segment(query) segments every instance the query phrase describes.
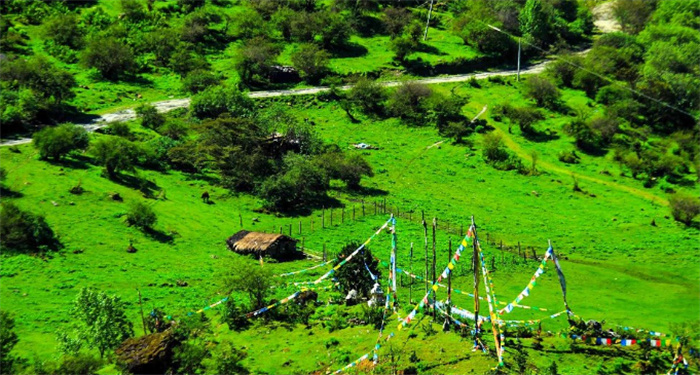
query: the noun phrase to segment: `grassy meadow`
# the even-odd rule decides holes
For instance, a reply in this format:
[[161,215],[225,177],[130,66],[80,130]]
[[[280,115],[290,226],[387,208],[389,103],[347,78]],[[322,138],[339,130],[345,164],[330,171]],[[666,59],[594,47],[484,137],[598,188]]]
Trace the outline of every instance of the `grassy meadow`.
[[[209,181],[178,172],[137,171],[138,176],[157,184],[156,199],[146,199],[135,188],[106,179],[86,154],[56,164],[40,161],[32,145],[0,149],[0,159],[8,174],[6,199],[27,210],[44,215],[65,246],[63,251],[43,257],[23,255],[3,256],[0,277],[0,301],[15,316],[20,340],[15,350],[20,356],[44,360],[58,357],[54,333],[69,321],[69,307],[79,288],[87,285],[120,295],[127,302],[136,333],[141,333],[137,288],[143,294],[144,311],[157,307],[176,317],[224,298],[220,281],[231,258],[239,257],[226,250],[225,239],[240,229],[278,231],[281,226],[317,255],[325,245],[331,255],[350,240],[365,241],[390,215],[374,212],[374,203],[387,199],[388,210],[398,213],[398,265],[422,276],[424,264],[423,235],[418,219],[422,210],[428,219],[438,217],[438,273],[448,261],[447,241],[459,243],[458,226],[467,227],[474,214],[488,262],[495,256],[494,284],[499,300],[509,302],[524,288],[539,263],[522,261],[485,240],[532,248],[542,256],[550,239],[560,257],[569,288],[568,300],[573,311],[585,319],[667,332],[671,324],[697,320],[700,310],[697,300],[700,276],[697,227],[685,227],[671,219],[662,181],[652,188],[643,188],[642,182],[621,175],[622,169],[608,156],[592,156],[581,153],[581,164],[569,165],[557,161],[558,152],[573,150],[572,140],[560,129],[570,116],[550,112],[536,127],[551,130],[550,141],[532,141],[522,136],[517,127],[493,120],[486,111],[487,122],[502,134],[509,149],[530,164],[532,152],[537,151],[537,175],[529,176],[495,170],[484,162],[480,151],[440,137],[434,128],[409,127],[394,119],[372,119],[359,115],[360,122],[353,124],[337,104],[312,97],[296,97],[263,101],[261,106],[283,105],[292,109],[299,118],[309,118],[324,141],[346,147],[362,141],[380,148],[362,152],[374,169],[375,177],[363,180],[364,191],[353,196],[338,188],[330,194],[346,205],[344,220],[339,210],[325,211],[326,229],[321,229],[321,210],[304,217],[285,217],[256,212],[262,202],[245,194],[235,195]],[[215,323],[216,339],[231,338],[249,354],[244,364],[255,373],[305,373],[334,371],[372,349],[378,331],[364,325],[331,332],[318,325],[311,328],[260,322],[239,334]],[[455,334],[426,334],[422,323],[398,333],[389,346],[400,354],[401,369],[411,364],[409,357],[414,350],[420,361],[419,371],[427,373],[484,373],[495,364],[495,359],[471,351],[471,343]],[[571,341],[547,337],[544,350],[525,350],[542,370],[557,360],[561,374],[591,373],[600,368],[627,368],[639,349],[591,347],[586,354],[569,352]],[[480,81],[481,89],[464,84],[432,85],[432,89],[470,97],[463,111],[468,118],[503,101],[526,101],[513,77],[503,83]],[[564,309],[558,279],[550,266],[524,304],[545,308],[548,312],[515,309],[507,319],[538,319]],[[149,236],[125,224],[124,214],[131,202],[146,201],[157,213],[156,233]],[[368,245],[379,259],[389,260],[390,236],[385,232]],[[314,266],[315,260],[264,264],[276,274]],[[470,289],[469,262],[462,261],[455,272],[454,288]],[[590,105],[582,91],[565,90],[563,99],[571,109]],[[313,280],[326,272],[326,267],[283,279],[287,282]],[[401,317],[410,311],[407,277],[399,293]],[[543,329],[555,332],[566,327],[565,320],[543,320]],[[454,294],[455,305],[471,309],[472,303],[468,296]],[[275,298],[282,298],[294,292],[292,287],[275,289]],[[319,307],[315,315],[335,315],[334,306]],[[397,318],[388,318],[385,334],[396,331]],[[86,193],[72,196],[68,190],[79,183]],[[413,284],[413,300],[422,295],[423,284]],[[210,193],[213,204],[204,204],[199,197],[204,190]],[[583,192],[572,191],[574,174]],[[474,134],[468,139],[478,146],[482,135]],[[138,251],[132,255],[125,251],[131,241]],[[111,193],[120,193],[124,202],[112,201]],[[360,200],[365,200],[366,216],[360,215]],[[218,312],[213,310],[206,314],[218,323]],[[696,184],[683,189],[697,196]],[[409,260],[410,243],[414,243],[414,259]],[[320,292],[320,301],[327,301],[329,292]],[[129,123],[134,130],[148,132],[135,123]],[[187,281],[188,287],[177,287],[177,281]],[[440,289],[438,299],[445,299],[445,291]],[[259,266],[257,260],[249,259],[251,266]],[[351,207],[357,207],[352,221]]]

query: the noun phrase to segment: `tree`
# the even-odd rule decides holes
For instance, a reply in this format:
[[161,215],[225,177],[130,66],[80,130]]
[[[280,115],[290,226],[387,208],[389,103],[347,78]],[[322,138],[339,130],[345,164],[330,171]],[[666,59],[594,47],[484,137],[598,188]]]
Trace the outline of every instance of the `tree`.
[[11,352],[19,340],[17,335],[14,330],[15,326],[15,322],[12,316],[6,310],[0,310],[0,371],[4,374],[11,374],[16,359],[15,356],[11,355]]
[[216,118],[225,113],[235,117],[251,117],[254,112],[254,104],[250,98],[235,87],[213,86],[207,88],[203,91],[193,96],[190,106],[190,110],[194,116],[200,119],[209,118]]
[[270,209],[285,212],[317,206],[326,198],[329,187],[329,178],[325,170],[321,168],[308,157],[290,154],[285,157],[283,172],[266,180],[259,189],[260,195],[265,201],[265,206]]
[[406,57],[412,53],[416,50],[418,46],[418,42],[412,38],[408,36],[403,36],[392,39],[390,43],[390,48],[394,53],[394,59],[402,64],[406,62]]
[[317,159],[319,166],[326,170],[329,178],[344,181],[349,189],[356,190],[360,188],[360,181],[363,176],[373,177],[374,174],[370,164],[360,154],[354,154],[347,156],[337,149],[335,152],[329,152],[319,156]]
[[[469,13],[455,20],[453,24],[453,30],[465,43],[478,49],[479,51],[497,56],[505,56],[514,52],[516,47],[515,43],[509,35],[498,32],[492,29],[483,23],[475,21],[475,17],[481,17],[473,12]],[[494,21],[495,26],[498,27],[499,23]]]
[[520,14],[520,27],[522,34],[530,37],[534,43],[540,46],[546,46],[554,42],[554,31],[553,27],[554,21],[553,9],[549,3],[538,0],[527,0]]
[[557,87],[552,82],[545,78],[537,76],[531,76],[525,83],[526,95],[535,100],[538,106],[554,110],[561,106],[561,93]]
[[645,26],[649,18],[653,12],[657,2],[656,0],[619,0],[614,3],[613,8],[613,13],[619,22],[623,30],[629,33],[636,34],[640,32]]
[[411,12],[404,8],[390,7],[386,7],[382,15],[382,20],[384,24],[385,29],[392,39],[402,34],[405,27],[411,22],[412,18]]
[[602,138],[598,132],[590,126],[589,122],[579,116],[564,126],[564,130],[570,135],[574,137],[576,141],[576,146],[583,151],[595,151],[601,147]]
[[0,236],[3,240],[0,244],[3,250],[30,252],[52,250],[56,250],[61,247],[60,242],[57,240],[53,231],[43,217],[21,209],[11,202],[4,202],[0,211]]
[[87,148],[89,144],[89,136],[84,127],[71,124],[64,124],[56,127],[46,127],[33,135],[33,145],[39,152],[41,159],[52,159],[58,162],[64,156],[74,151]]
[[347,95],[348,99],[355,105],[360,107],[362,111],[368,114],[378,114],[382,113],[387,96],[388,96],[385,88],[377,82],[363,77],[358,80],[349,91]]
[[43,26],[43,33],[45,38],[53,40],[55,43],[69,47],[73,49],[78,49],[82,46],[84,33],[79,26],[79,21],[77,15],[68,13],[70,14],[59,14],[47,20]]
[[301,76],[309,83],[316,83],[321,77],[327,73],[330,54],[326,51],[313,44],[303,44],[292,54],[291,58],[293,66],[299,71],[301,72]]
[[182,82],[182,86],[183,90],[189,93],[194,94],[198,93],[206,89],[211,86],[217,85],[221,79],[209,71],[202,69],[192,71],[188,72]]
[[103,359],[106,352],[115,348],[128,338],[133,336],[133,327],[126,315],[126,305],[117,295],[109,296],[104,292],[84,287],[80,291],[73,303],[71,314],[73,319],[72,336],[67,332],[60,332],[58,341],[64,343],[76,337],[78,341],[77,346],[78,350],[84,343],[90,348],[96,348]]
[[405,82],[395,90],[389,99],[387,107],[390,113],[394,116],[413,122],[417,122],[422,116],[421,108],[425,100],[430,97],[432,92],[430,88],[423,84],[411,82]]
[[279,52],[278,48],[263,38],[258,37],[248,40],[241,49],[236,66],[243,82],[247,84],[260,83],[265,83],[269,81],[271,70],[276,63]]
[[183,76],[189,75],[192,71],[204,70],[209,69],[209,64],[204,56],[193,51],[190,44],[182,43],[172,53],[168,61],[168,66],[175,72]]
[[260,267],[259,265],[253,266],[245,262],[243,258],[238,257],[232,260],[227,268],[226,274],[223,278],[223,285],[229,292],[234,291],[244,292],[248,295],[251,307],[258,309],[267,305],[267,297],[270,293],[272,284],[272,276],[268,267]]
[[134,167],[137,162],[140,151],[139,147],[135,143],[119,137],[105,136],[97,139],[93,144],[91,148],[91,152],[95,157],[98,164],[104,166],[110,179],[114,179],[117,173],[123,171],[133,171]]
[[134,55],[130,47],[113,37],[100,37],[89,42],[83,54],[83,61],[84,65],[90,68],[96,68],[105,79],[115,80],[124,75],[124,73],[131,73],[135,65]]
[[7,85],[6,89],[14,90],[26,88],[32,90],[32,95],[40,97],[47,100],[52,99],[55,104],[60,104],[65,100],[73,98],[75,94],[72,90],[76,85],[73,75],[66,71],[57,67],[53,64],[44,56],[39,55],[26,59],[17,59],[3,62],[0,66],[0,79]]
[[[369,297],[370,292],[376,281],[372,279],[370,272],[381,280],[381,275],[378,266],[378,261],[372,256],[372,252],[368,247],[364,247],[362,250],[337,270],[334,274],[338,282],[342,293],[346,294],[353,290],[357,290],[358,296]],[[350,242],[343,247],[334,261],[334,265],[336,266],[361,245],[357,242]]]
[[213,356],[213,360],[215,365],[214,372],[218,374],[248,374],[249,372],[241,362],[247,357],[247,353],[236,348],[230,341],[224,341],[218,346],[216,351]]
[[482,143],[483,149],[483,155],[485,159],[489,162],[494,162],[503,161],[507,159],[509,155],[505,148],[501,135],[496,133],[489,133],[484,135]]
[[157,217],[151,206],[148,205],[142,202],[135,202],[129,209],[127,213],[126,218],[128,224],[136,227],[142,230],[150,230],[157,221]]
[[137,117],[141,119],[141,126],[151,129],[156,129],[164,124],[166,120],[164,115],[158,112],[155,106],[147,103],[144,103],[135,108],[135,112]]
[[349,40],[351,27],[348,21],[345,17],[338,13],[326,12],[325,11],[315,13],[318,21],[320,37],[320,42],[323,48],[330,51],[338,50],[346,45]]
[[694,218],[700,214],[700,198],[679,194],[674,194],[669,199],[669,203],[671,208],[671,212],[675,220],[681,222],[687,226],[691,225]]

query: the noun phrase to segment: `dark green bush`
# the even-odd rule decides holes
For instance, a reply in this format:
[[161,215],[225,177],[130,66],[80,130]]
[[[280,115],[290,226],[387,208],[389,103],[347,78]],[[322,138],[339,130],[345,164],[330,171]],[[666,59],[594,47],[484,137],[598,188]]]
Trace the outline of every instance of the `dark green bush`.
[[0,212],[0,236],[2,239],[1,245],[3,249],[18,252],[41,252],[49,250],[58,250],[61,246],[53,231],[43,217],[21,209],[11,202],[6,201],[2,204]]
[[202,70],[198,70],[190,71],[185,77],[182,84],[183,90],[189,93],[195,94],[200,92],[211,86],[217,85],[220,81],[220,79],[212,73],[206,70]]
[[368,114],[378,114],[382,113],[387,96],[386,89],[375,81],[365,78],[360,78],[349,91],[347,95],[349,100],[354,104],[362,109],[362,111]]
[[700,198],[678,194],[674,194],[669,199],[669,203],[671,208],[671,212],[675,220],[680,222],[689,227],[692,223],[693,219],[700,214]]
[[157,221],[157,217],[151,206],[148,205],[142,202],[135,202],[129,209],[126,216],[126,220],[129,225],[134,226],[140,229],[144,230],[151,229]]
[[148,103],[144,103],[135,108],[136,116],[141,119],[141,125],[147,128],[152,129],[156,129],[161,126],[165,123],[165,116],[157,111],[156,107]]
[[65,124],[55,127],[46,127],[33,135],[33,145],[39,152],[41,159],[52,159],[57,161],[73,151],[87,148],[89,144],[89,136],[84,127],[71,124]]
[[109,177],[114,179],[119,171],[133,171],[140,155],[141,151],[138,145],[128,140],[118,137],[104,136],[97,139],[92,145],[90,151],[95,157],[98,164],[104,166]]
[[83,62],[87,67],[97,69],[104,78],[114,80],[119,78],[126,74],[133,72],[135,65],[135,61],[133,53],[130,47],[124,44],[115,38],[111,37],[96,38],[89,42],[82,56]]

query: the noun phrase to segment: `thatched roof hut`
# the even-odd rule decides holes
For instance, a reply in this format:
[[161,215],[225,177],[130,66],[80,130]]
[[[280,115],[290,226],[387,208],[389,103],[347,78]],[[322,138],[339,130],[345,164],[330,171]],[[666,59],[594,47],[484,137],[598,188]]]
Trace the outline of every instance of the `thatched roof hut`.
[[302,254],[296,250],[296,240],[288,236],[280,234],[272,234],[242,230],[227,239],[227,245],[230,250],[242,254],[253,254],[256,256],[268,256],[280,260],[299,258]]

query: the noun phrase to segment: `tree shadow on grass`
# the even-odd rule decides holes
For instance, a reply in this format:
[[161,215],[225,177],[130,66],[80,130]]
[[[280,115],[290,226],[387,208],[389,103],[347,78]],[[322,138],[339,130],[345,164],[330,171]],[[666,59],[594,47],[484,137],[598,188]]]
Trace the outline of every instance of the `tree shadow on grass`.
[[541,143],[542,142],[547,142],[560,139],[560,137],[556,131],[552,131],[548,129],[543,131],[537,130],[533,130],[529,132],[522,132],[523,137],[530,141]]
[[90,167],[92,160],[88,157],[74,154],[69,158],[65,158],[58,161],[52,160],[45,160],[50,164],[54,166],[65,168],[86,170]]
[[466,355],[459,358],[446,362],[437,363],[432,365],[426,366],[425,366],[423,371],[425,371],[433,369],[442,366],[450,365],[454,365],[466,360],[470,360],[470,355]]
[[151,228],[145,228],[142,232],[148,236],[148,237],[161,243],[172,244],[174,241],[174,237],[162,231]]
[[153,191],[160,190],[158,186],[153,182],[140,177],[122,174],[118,174],[109,180],[112,181],[120,185],[137,190],[141,191],[145,197],[149,198],[153,197]]
[[4,186],[0,186],[0,197],[5,198],[20,198],[24,196],[24,194],[23,193],[14,191]]
[[363,197],[368,196],[373,197],[380,196],[384,196],[388,195],[388,191],[377,188],[361,186],[359,188],[353,189],[345,189],[346,192],[353,197]]
[[449,55],[446,53],[441,51],[437,48],[431,45],[430,45],[423,43],[419,43],[416,52],[421,52],[431,54],[431,55],[444,56]]
[[368,52],[367,48],[357,43],[348,43],[341,48],[337,50],[332,51],[332,56],[335,58],[347,58],[360,57],[365,56]]
[[379,35],[385,35],[387,34],[382,20],[376,17],[365,15],[361,15],[356,18],[356,29],[359,35],[363,37],[371,37]]

